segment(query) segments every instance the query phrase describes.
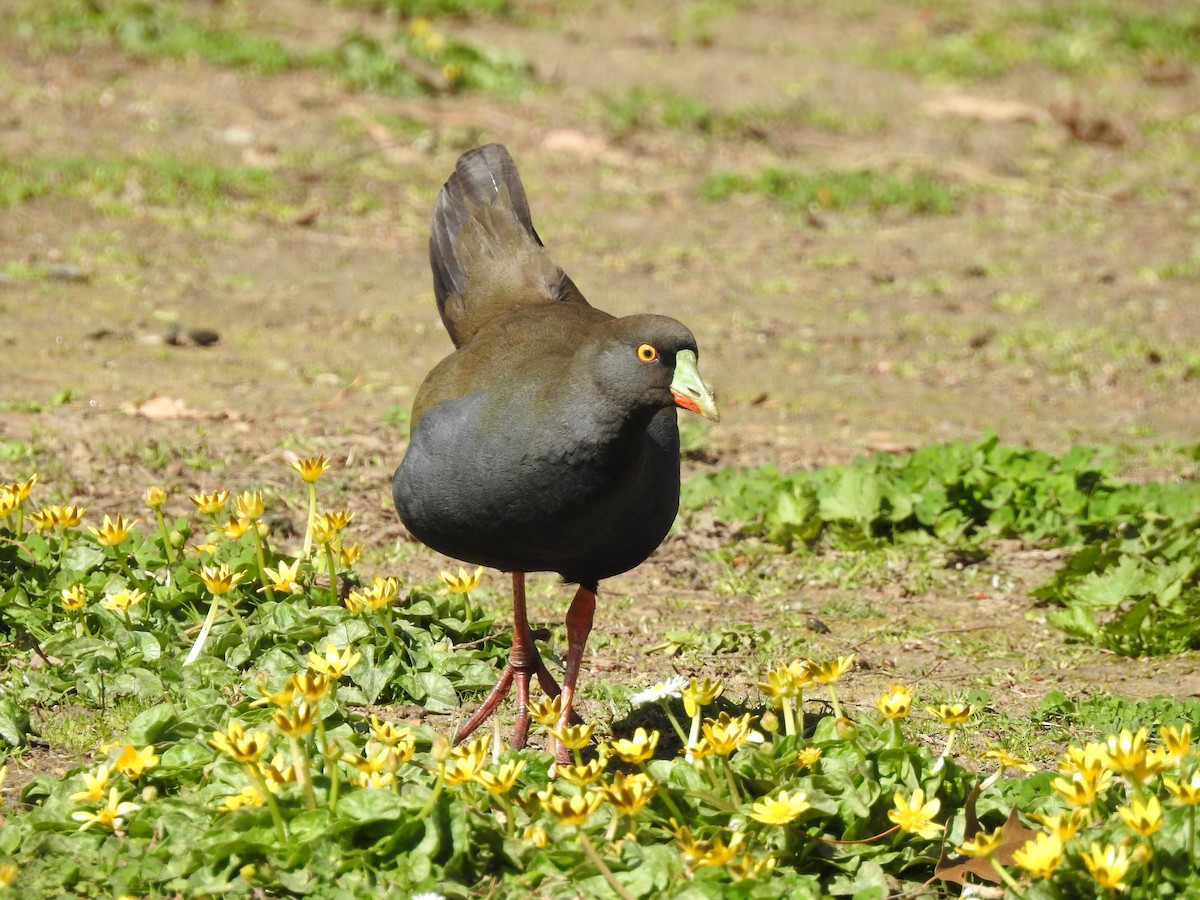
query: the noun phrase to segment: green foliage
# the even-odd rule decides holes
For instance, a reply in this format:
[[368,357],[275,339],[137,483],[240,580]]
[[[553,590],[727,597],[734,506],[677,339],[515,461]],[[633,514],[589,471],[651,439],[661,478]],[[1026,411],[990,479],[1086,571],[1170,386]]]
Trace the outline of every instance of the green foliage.
[[1050,611],[1050,621],[1072,637],[1088,640],[1130,656],[1200,648],[1200,515],[1200,484],[1189,482],[1131,484],[1115,479],[1112,464],[1097,460],[1098,452],[1079,447],[1059,457],[1028,448],[1005,447],[992,437],[976,444],[955,443],[929,446],[901,456],[876,454],[847,466],[782,476],[776,469],[727,470],[690,481],[684,488],[685,508],[711,507],[717,519],[789,549],[823,544],[841,549],[871,549],[887,544],[936,542],[954,547],[985,549],[989,540],[1014,537],[1031,543],[1078,548],[1056,575],[1036,592],[1038,597],[1064,608]]
[[1060,729],[1074,740],[1078,740],[1081,734],[1101,735],[1136,729],[1144,725],[1155,727],[1163,725],[1178,726],[1191,722],[1200,722],[1200,701],[1192,699],[1177,699],[1164,696],[1138,700],[1107,694],[1100,694],[1085,699],[1068,697],[1060,691],[1052,691],[1046,695],[1029,715],[1031,721],[1040,725],[1049,723]]
[[913,214],[946,214],[955,212],[962,189],[926,173],[900,174],[870,170],[831,171],[813,174],[775,167],[768,167],[755,174],[719,173],[706,180],[699,191],[708,200],[723,200],[735,195],[756,194],[802,209],[814,207],[837,210],[863,205],[876,212],[897,207]]

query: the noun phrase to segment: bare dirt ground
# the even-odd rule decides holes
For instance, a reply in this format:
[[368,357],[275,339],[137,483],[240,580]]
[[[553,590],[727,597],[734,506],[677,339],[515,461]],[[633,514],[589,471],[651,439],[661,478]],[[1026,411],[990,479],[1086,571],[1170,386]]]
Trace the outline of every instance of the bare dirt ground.
[[[68,53],[47,50],[21,29],[0,27],[0,175],[15,185],[34,160],[126,161],[130,168],[119,190],[53,187],[0,213],[0,442],[31,444],[47,491],[100,512],[139,511],[143,487],[155,482],[183,491],[261,487],[283,504],[299,501],[286,453],[327,452],[340,466],[331,483],[357,511],[370,565],[427,582],[447,563],[410,543],[390,508],[389,479],[405,448],[404,413],[422,376],[450,347],[434,308],[425,250],[430,205],[461,151],[488,140],[507,143],[522,170],[540,234],[592,303],[617,314],[650,311],[681,317],[699,337],[704,375],[717,388],[723,416],[690,469],[773,462],[786,469],[847,461],[861,453],[997,432],[1003,440],[1059,451],[1077,443],[1128,443],[1135,468],[1155,472],[1155,446],[1194,442],[1200,327],[1200,218],[1195,181],[1200,145],[1196,78],[1156,78],[1136,60],[1068,74],[1028,62],[986,79],[925,78],[884,63],[889,47],[938,40],[936,15],[905,4],[720,3],[711,24],[697,23],[696,3],[528,4],[516,20],[439,23],[461,39],[520,52],[533,66],[533,88],[516,98],[469,94],[410,99],[351,92],[319,70],[260,75],[189,60],[139,59],[100,39]],[[1054,569],[1053,553],[1000,546],[985,565],[922,578],[806,580],[793,559],[750,544],[743,556],[719,553],[735,540],[697,523],[636,572],[609,582],[589,663],[591,673],[638,685],[677,668],[750,681],[762,660],[736,647],[650,652],[672,628],[710,633],[735,624],[772,631],[774,646],[811,654],[859,653],[859,700],[898,677],[948,692],[984,687],[1006,711],[1027,710],[1053,686],[1077,693],[1200,695],[1195,657],[1134,663],[1066,644],[1045,623],[1027,592]],[[897,208],[795,208],[763,195],[704,200],[700,187],[716,172],[756,173],[765,167],[933,174],[960,192],[954,213],[922,216]],[[398,26],[386,18],[311,0],[270,0],[255,4],[183,4],[189,15],[226,15],[291,47],[328,47],[350,29],[386,35]],[[185,166],[248,167],[271,177],[266,202],[176,203],[142,182],[138,165],[166,159]],[[712,120],[679,126],[657,111],[628,115],[634,88],[695,101]],[[548,577],[535,582],[535,615],[559,622],[567,594]],[[165,342],[180,329],[211,329],[220,339],[209,347]],[[507,580],[497,576],[486,596],[503,605]],[[589,689],[591,713],[609,715],[598,687]],[[809,630],[814,615],[831,633]]]

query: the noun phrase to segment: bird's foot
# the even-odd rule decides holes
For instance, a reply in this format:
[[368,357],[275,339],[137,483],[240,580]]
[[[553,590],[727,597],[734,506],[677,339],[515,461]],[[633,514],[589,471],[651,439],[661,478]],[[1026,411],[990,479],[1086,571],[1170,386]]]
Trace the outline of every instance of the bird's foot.
[[535,674],[538,678],[539,684],[548,696],[555,697],[560,695],[561,689],[534,647],[531,653],[511,654],[495,686],[474,713],[459,729],[453,741],[456,745],[464,741],[493,714],[515,685],[517,707],[511,743],[513,748],[522,749],[526,744],[530,722],[528,710],[531,680]]

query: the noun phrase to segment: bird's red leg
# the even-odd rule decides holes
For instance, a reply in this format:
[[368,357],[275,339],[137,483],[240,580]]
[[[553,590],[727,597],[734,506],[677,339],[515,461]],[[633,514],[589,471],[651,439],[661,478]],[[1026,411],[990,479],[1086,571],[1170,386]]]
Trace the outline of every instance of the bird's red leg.
[[515,683],[517,708],[511,745],[518,749],[525,746],[529,727],[529,687],[532,676],[536,674],[543,689],[553,697],[561,693],[558,685],[547,670],[538,653],[528,621],[526,607],[524,573],[513,572],[514,625],[513,640],[508,661],[495,686],[476,711],[459,729],[455,737],[455,744],[460,743],[473,733],[495,710],[507,695]]
[[[564,677],[561,694],[563,711],[558,724],[559,729],[567,726],[572,718],[572,705],[586,641],[591,631],[594,616],[596,595],[595,590],[580,584],[565,619],[568,643],[568,650],[564,663]],[[568,761],[565,749],[560,744],[559,751],[560,762]]]

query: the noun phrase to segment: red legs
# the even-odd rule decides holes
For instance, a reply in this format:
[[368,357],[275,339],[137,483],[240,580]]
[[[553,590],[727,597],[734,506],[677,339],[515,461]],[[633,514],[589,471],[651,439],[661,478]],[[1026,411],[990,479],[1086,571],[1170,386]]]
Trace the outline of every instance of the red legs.
[[[575,595],[566,617],[566,626],[568,642],[568,650],[564,665],[564,677],[561,694],[563,711],[557,726],[561,729],[570,723],[572,716],[572,705],[586,641],[592,628],[595,608],[596,593],[594,589],[581,585]],[[560,745],[558,749],[558,763],[570,762],[570,754]]]
[[[495,686],[476,711],[458,730],[453,743],[459,744],[472,734],[494,711],[508,694],[515,682],[517,710],[512,739],[512,746],[519,749],[525,746],[529,725],[528,705],[530,680],[536,674],[543,690],[550,696],[558,696],[561,692],[558,684],[546,668],[537,650],[527,618],[524,573],[513,572],[514,631],[509,659]],[[569,611],[568,616],[569,647],[571,631]],[[569,652],[567,672],[570,677]],[[591,617],[589,612],[588,627],[590,631]],[[578,659],[574,666],[577,675]]]

